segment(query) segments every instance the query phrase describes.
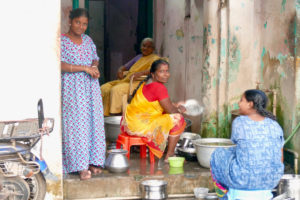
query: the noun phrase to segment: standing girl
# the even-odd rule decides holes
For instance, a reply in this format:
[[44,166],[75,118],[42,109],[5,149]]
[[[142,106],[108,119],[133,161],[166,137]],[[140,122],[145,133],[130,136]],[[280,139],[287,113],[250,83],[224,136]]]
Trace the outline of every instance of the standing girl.
[[104,167],[105,157],[105,148],[106,150],[101,90],[98,79],[100,76],[98,69],[98,63],[99,59],[96,52],[96,47],[91,38],[84,34],[88,25],[89,15],[87,9],[79,8],[70,12],[70,27],[69,32],[61,35],[61,59],[62,81],[62,110],[63,132],[63,168],[65,173],[75,172],[79,172],[80,180],[90,179],[92,174],[102,173],[100,167]]
[[[219,187],[218,191],[220,196],[231,200],[235,199],[248,200],[268,200],[272,198],[271,190],[277,185],[284,171],[284,166],[282,162],[282,150],[284,142],[283,133],[282,129],[276,120],[275,116],[265,110],[266,108],[268,99],[264,92],[257,90],[246,90],[239,103],[239,111],[241,115],[233,121],[231,139],[237,146],[228,149],[218,148],[212,155],[210,164],[211,168],[212,176],[215,186]],[[228,191],[227,195],[220,194],[220,191],[227,192]]]

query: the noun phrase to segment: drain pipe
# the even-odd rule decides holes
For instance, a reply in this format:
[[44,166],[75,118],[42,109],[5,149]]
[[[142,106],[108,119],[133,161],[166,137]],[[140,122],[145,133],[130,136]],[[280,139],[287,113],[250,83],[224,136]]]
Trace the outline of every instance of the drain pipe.
[[284,148],[284,151],[286,151],[294,155],[294,166],[295,174],[299,173],[298,172],[298,159],[299,155],[296,151],[289,149]]
[[289,141],[295,134],[300,126],[300,121],[297,126],[296,125],[295,130],[294,128],[292,132],[286,140],[285,139],[284,145],[289,142]]

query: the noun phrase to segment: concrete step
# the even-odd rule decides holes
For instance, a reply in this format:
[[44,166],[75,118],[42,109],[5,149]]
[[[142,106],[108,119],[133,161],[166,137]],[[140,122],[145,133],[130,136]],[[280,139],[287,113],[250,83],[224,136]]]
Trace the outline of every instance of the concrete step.
[[213,190],[213,186],[210,175],[209,169],[203,168],[196,162],[189,162],[185,161],[183,172],[176,174],[172,174],[174,169],[170,169],[169,165],[160,160],[156,160],[155,164],[151,165],[147,159],[140,159],[139,156],[131,156],[130,162],[130,167],[128,171],[124,173],[111,173],[104,169],[102,174],[97,175],[88,180],[80,181],[78,174],[69,174],[64,177],[64,199],[112,199],[141,199],[140,185],[141,181],[151,179],[164,180],[168,182],[167,191],[170,199],[185,199],[193,199],[193,189],[197,187],[207,187],[211,190]]

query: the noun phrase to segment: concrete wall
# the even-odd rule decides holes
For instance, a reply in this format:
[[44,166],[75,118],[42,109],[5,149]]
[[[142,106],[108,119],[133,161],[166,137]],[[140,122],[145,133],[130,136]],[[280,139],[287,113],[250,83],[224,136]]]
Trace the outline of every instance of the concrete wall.
[[61,133],[60,110],[60,17],[61,13],[60,6],[60,0],[33,0],[29,1],[18,0],[14,1],[7,1],[1,2],[1,6],[4,8],[0,14],[2,21],[3,28],[0,34],[1,65],[0,82],[1,99],[0,108],[0,120],[19,120],[37,117],[37,103],[40,97],[43,99],[45,117],[50,117],[55,119],[55,124],[53,132],[48,136],[43,136],[43,156],[52,172],[58,177],[60,181],[56,183],[47,183],[47,199],[62,199],[62,189],[61,184],[62,176],[61,159]]
[[[284,129],[286,139],[299,121],[300,117],[299,62],[299,19],[300,7],[298,1],[273,0],[259,1],[242,1],[230,0],[210,1],[184,0],[186,1],[174,0],[172,1],[155,1],[155,26],[154,31],[156,43],[160,54],[169,58],[171,65],[171,78],[167,86],[174,101],[194,97],[203,103],[205,110],[201,119],[194,121],[192,128],[194,132],[199,132],[204,137],[230,137],[231,111],[238,108],[238,102],[244,90],[258,88],[276,92],[275,109],[278,120]],[[292,141],[285,146],[294,149],[299,152],[300,134],[298,130]],[[272,92],[267,92],[270,99],[269,110],[272,111],[272,105],[274,101],[274,96]],[[192,5],[188,16],[188,4]]]

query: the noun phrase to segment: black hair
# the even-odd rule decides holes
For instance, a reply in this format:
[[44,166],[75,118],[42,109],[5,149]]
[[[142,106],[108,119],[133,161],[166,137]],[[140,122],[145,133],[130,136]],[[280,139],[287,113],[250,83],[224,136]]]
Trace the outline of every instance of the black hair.
[[255,89],[253,89],[245,91],[244,95],[247,101],[250,102],[250,101],[253,102],[253,106],[256,111],[261,115],[264,117],[267,117],[271,119],[276,121],[276,117],[270,112],[266,110],[267,102],[268,104],[268,99],[266,95],[263,91]]
[[132,95],[130,95],[128,99],[128,103],[130,103],[132,99],[135,95],[137,91],[143,83],[147,82],[151,77],[151,74],[156,72],[158,69],[160,65],[168,65],[169,67],[169,63],[165,60],[163,59],[159,59],[155,61],[154,61],[151,66],[150,70],[150,74],[142,81],[141,81],[137,87],[133,92]]
[[70,12],[69,18],[72,20],[75,18],[82,17],[88,17],[86,18],[90,19],[88,10],[84,8],[77,8],[75,9],[74,9],[71,11]]

